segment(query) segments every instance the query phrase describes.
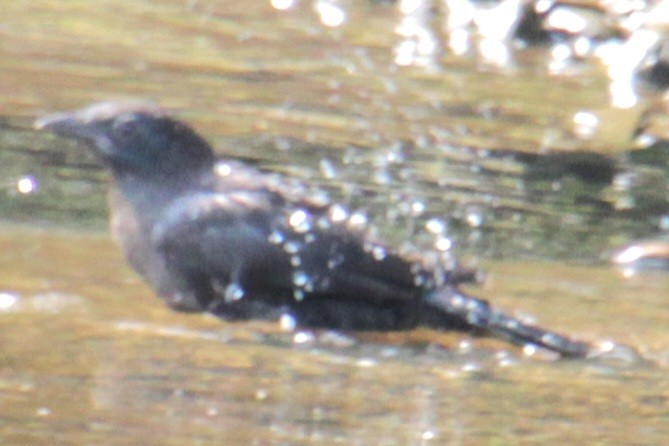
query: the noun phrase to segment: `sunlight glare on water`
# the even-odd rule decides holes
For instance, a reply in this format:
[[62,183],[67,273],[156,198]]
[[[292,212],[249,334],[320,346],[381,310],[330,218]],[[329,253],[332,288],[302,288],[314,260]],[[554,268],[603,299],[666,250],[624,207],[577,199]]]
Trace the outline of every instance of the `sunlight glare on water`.
[[584,110],[576,113],[573,118],[574,128],[574,132],[579,136],[583,138],[589,138],[593,137],[596,133],[599,125],[599,119],[596,114],[589,111]]
[[291,8],[294,4],[295,0],[271,0],[271,3],[274,8],[278,10],[286,10]]
[[402,39],[395,47],[395,64],[402,66],[406,66],[411,65],[424,67],[434,65],[437,54],[439,49],[438,42],[430,26],[431,17],[430,10],[430,2],[423,0],[401,0],[398,6],[402,17],[400,23],[394,30]]
[[6,311],[12,309],[18,301],[18,297],[11,293],[4,292],[0,292],[0,311]]
[[34,192],[38,189],[38,181],[34,176],[30,175],[26,175],[17,181],[16,186],[17,191],[22,194],[30,194]]
[[315,10],[319,14],[321,22],[328,27],[340,27],[346,20],[346,12],[341,5],[340,6],[336,0],[317,0],[314,6]]

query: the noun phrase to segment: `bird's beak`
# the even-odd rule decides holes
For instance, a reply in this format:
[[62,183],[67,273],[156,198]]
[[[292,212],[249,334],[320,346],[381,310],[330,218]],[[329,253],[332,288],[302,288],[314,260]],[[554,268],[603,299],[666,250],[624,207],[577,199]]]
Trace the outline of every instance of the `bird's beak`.
[[93,142],[97,135],[94,127],[89,123],[83,122],[76,113],[56,113],[37,119],[34,123],[35,130],[45,130],[60,136],[89,142]]
[[117,155],[114,150],[114,146],[110,142],[106,133],[97,121],[91,119],[86,113],[87,110],[80,111],[57,113],[48,115],[38,119],[33,123],[36,130],[44,130],[65,138],[73,139],[82,143],[89,147],[103,160],[114,159]]

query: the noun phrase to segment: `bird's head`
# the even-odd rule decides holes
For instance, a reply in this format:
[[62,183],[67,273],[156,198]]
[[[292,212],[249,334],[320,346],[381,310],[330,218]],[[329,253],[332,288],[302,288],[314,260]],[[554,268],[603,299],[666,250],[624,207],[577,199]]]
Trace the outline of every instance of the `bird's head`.
[[214,162],[214,155],[209,144],[186,124],[169,117],[163,109],[151,103],[137,102],[107,102],[94,104],[79,110],[46,116],[34,122],[36,128],[50,131],[61,136],[81,141],[90,146],[116,177],[126,175],[151,178],[187,176],[203,169],[210,168]]

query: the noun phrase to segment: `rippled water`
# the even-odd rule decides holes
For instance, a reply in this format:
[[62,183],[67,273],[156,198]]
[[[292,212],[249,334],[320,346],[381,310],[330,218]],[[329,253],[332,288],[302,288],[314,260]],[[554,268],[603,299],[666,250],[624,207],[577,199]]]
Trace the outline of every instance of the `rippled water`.
[[[613,249],[642,237],[658,244],[669,213],[663,93],[642,85],[626,90],[601,52],[617,48],[620,61],[631,46],[638,51],[648,33],[608,34],[607,28],[587,40],[598,55],[551,33],[544,42],[513,43],[492,17],[506,17],[512,4],[468,17],[467,2],[257,1],[235,4],[211,1],[145,1],[6,2],[0,26],[0,169],[2,173],[0,247],[0,438],[3,444],[592,444],[662,444],[669,435],[668,318],[669,277],[660,270],[623,275],[605,261]],[[130,97],[150,99],[172,108],[214,142],[221,155],[240,157],[267,169],[303,178],[361,214],[395,247],[410,252],[445,251],[488,273],[483,285],[467,290],[546,326],[596,342],[625,344],[638,353],[583,361],[558,361],[541,351],[531,355],[498,341],[425,331],[386,335],[287,333],[265,322],[230,324],[205,316],[170,312],[126,266],[106,233],[105,175],[84,148],[32,131],[31,120],[46,112],[74,108],[95,101]],[[602,13],[585,12],[572,5],[593,31]]]

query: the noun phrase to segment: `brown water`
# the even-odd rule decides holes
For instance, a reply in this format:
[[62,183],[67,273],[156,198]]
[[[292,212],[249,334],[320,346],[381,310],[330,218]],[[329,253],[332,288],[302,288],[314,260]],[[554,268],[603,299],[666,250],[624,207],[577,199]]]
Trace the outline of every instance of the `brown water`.
[[[569,64],[557,73],[549,71],[550,46],[511,51],[513,61],[496,65],[473,50],[459,56],[449,49],[439,2],[430,3],[437,12],[421,22],[438,43],[435,51],[405,60],[402,3],[302,1],[283,12],[268,2],[160,1],[4,1],[0,30],[0,168],[4,187],[0,192],[0,437],[2,445],[183,444],[490,444],[664,444],[669,437],[669,335],[667,331],[669,275],[650,271],[626,278],[601,259],[622,242],[655,234],[666,212],[667,158],[637,164],[631,136],[642,114],[659,95],[643,98],[630,109],[611,106],[605,67],[591,60]],[[499,341],[423,331],[407,334],[363,336],[288,334],[266,323],[228,324],[204,315],[185,315],[169,311],[126,266],[105,232],[104,175],[86,149],[31,131],[30,121],[40,113],[77,107],[96,101],[129,97],[149,98],[171,108],[213,140],[222,154],[239,156],[321,185],[334,196],[369,213],[371,222],[396,245],[408,240],[413,250],[429,250],[435,239],[423,227],[430,218],[445,221],[457,255],[488,272],[484,285],[468,289],[510,311],[535,316],[540,324],[590,340],[628,345],[640,354],[583,361],[559,361],[541,352],[530,356]],[[535,181],[525,174],[542,166],[538,152],[563,153],[572,150],[613,156],[617,165],[644,180],[629,188],[550,173]],[[573,127],[577,112],[595,113],[600,120],[596,131],[585,136]],[[338,17],[327,5],[347,13],[340,27],[323,24]],[[595,173],[605,170],[606,158],[594,158]]]

